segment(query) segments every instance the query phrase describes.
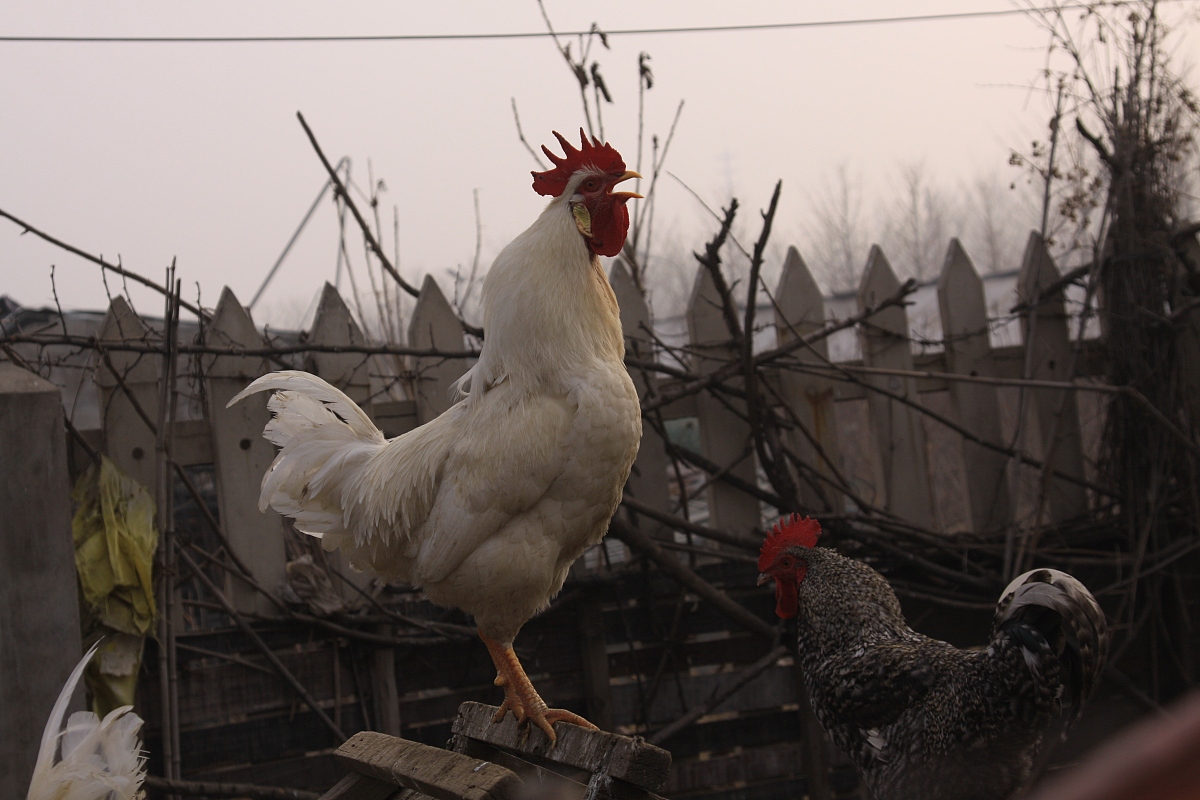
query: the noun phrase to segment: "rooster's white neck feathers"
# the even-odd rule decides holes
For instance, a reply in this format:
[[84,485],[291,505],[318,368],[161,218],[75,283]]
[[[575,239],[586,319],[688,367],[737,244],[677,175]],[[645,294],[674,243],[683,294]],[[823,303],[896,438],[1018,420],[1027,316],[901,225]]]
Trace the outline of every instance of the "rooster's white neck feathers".
[[489,387],[510,380],[520,390],[563,392],[596,361],[620,362],[625,352],[616,299],[597,258],[589,249],[572,216],[569,204],[584,173],[577,174],[562,195],[552,200],[536,221],[499,254],[485,279],[482,296],[485,343],[478,362],[462,381],[463,390],[476,399]]

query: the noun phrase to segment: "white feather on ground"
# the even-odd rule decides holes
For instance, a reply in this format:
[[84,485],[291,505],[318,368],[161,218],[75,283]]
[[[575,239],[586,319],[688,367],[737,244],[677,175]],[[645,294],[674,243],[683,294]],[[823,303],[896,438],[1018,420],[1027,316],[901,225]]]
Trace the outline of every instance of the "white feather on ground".
[[[102,721],[91,711],[75,712],[67,721],[64,729],[63,718],[72,695],[85,668],[97,650],[98,643],[87,652],[74,669],[54,705],[44,731],[26,800],[136,800],[145,796],[141,789],[145,774],[145,759],[141,752],[138,735],[142,722],[129,705],[113,710]],[[55,760],[61,746],[61,758]]]

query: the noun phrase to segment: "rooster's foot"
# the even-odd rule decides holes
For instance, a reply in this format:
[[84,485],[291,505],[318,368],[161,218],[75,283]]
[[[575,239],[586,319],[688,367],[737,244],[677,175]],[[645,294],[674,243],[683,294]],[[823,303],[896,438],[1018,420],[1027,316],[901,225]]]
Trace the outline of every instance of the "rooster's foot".
[[596,726],[577,714],[563,709],[549,709],[529,680],[510,645],[503,645],[480,634],[498,670],[495,685],[504,688],[505,698],[493,720],[496,724],[502,720],[510,710],[521,726],[527,729],[531,723],[543,731],[553,746],[558,739],[552,724],[560,721],[595,730]]

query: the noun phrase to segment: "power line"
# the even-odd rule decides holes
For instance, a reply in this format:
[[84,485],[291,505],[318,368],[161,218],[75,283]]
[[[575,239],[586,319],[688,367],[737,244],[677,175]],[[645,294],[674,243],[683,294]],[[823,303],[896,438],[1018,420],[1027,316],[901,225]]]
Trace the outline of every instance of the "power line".
[[[110,43],[142,44],[167,43],[203,44],[210,43],[308,43],[495,40],[544,38],[554,35],[548,31],[503,33],[318,35],[244,36],[66,36],[0,35],[0,42],[23,43]],[[850,27],[873,25],[980,19],[1029,14],[1093,9],[1099,6],[1113,8],[1137,4],[1138,0],[1111,0],[1102,4],[1081,2],[1033,8],[1019,8],[917,15],[732,25],[664,27],[605,30],[607,36],[729,32]],[[586,36],[594,31],[557,31],[557,36]],[[1169,2],[1182,2],[1187,0],[1165,0]]]

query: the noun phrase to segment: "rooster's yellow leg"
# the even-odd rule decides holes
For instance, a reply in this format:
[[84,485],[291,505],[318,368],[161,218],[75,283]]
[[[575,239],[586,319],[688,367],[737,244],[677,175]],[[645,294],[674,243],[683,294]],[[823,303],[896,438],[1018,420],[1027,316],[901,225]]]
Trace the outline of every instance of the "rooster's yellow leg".
[[563,721],[593,730],[598,728],[582,717],[564,709],[550,709],[535,690],[510,645],[503,645],[485,636],[481,632],[480,637],[486,646],[497,669],[496,684],[504,689],[505,699],[494,719],[495,722],[501,722],[508,711],[512,711],[519,723],[524,724],[531,722],[545,732],[552,745],[558,740],[553,728],[553,722]]

